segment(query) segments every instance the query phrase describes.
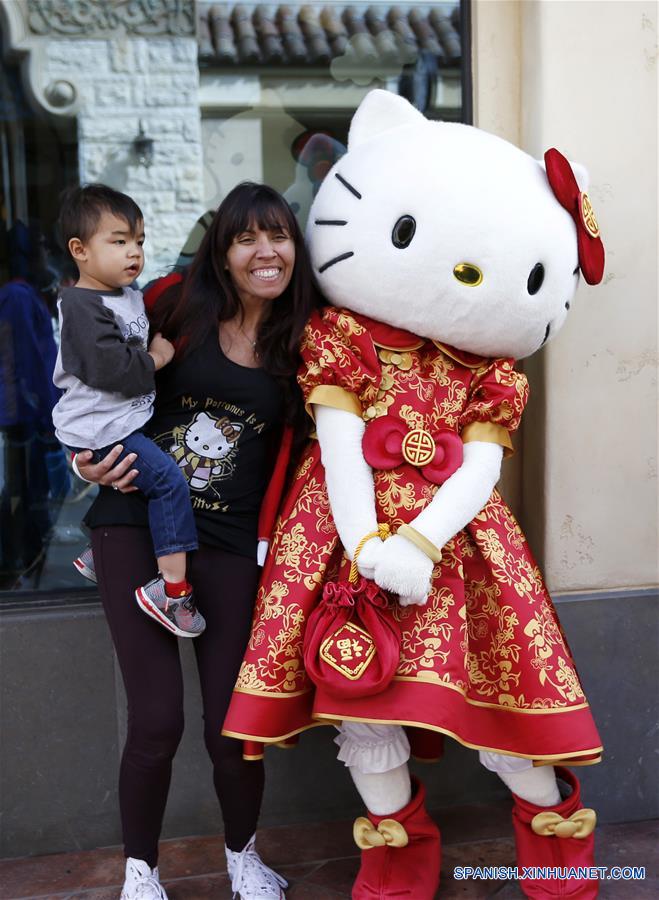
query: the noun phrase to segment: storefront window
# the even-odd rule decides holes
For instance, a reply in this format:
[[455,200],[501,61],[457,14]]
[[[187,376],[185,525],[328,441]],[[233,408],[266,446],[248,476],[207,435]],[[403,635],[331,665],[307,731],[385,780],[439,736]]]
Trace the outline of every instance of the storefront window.
[[257,6],[214,4],[202,10],[200,17],[200,93],[204,162],[204,196],[208,209],[215,208],[228,191],[242,180],[266,181],[286,195],[304,227],[310,203],[325,173],[345,150],[351,116],[367,92],[379,87],[405,96],[429,118],[457,121],[470,121],[462,50],[468,6],[455,0],[439,4],[379,3],[352,5],[319,3],[296,6]]
[[403,95],[429,118],[469,122],[468,0],[423,4],[405,2],[350,4],[319,2],[279,5],[167,0],[159,4],[108,4],[103,0],[89,0],[84,4],[31,0],[27,4],[0,5],[0,45],[3,49],[0,94],[1,185],[0,241],[0,590],[5,598],[36,600],[41,592],[73,597],[89,587],[71,565],[87,541],[80,522],[98,490],[72,474],[68,454],[55,438],[50,414],[58,396],[51,382],[58,341],[57,290],[78,276],[62,247],[56,229],[60,193],[68,185],[99,181],[132,195],[145,212],[147,263],[141,284],[187,263],[196,249],[212,212],[235,185],[243,180],[265,181],[284,193],[303,226],[317,188],[331,166],[345,152],[351,116],[369,89],[381,88]]

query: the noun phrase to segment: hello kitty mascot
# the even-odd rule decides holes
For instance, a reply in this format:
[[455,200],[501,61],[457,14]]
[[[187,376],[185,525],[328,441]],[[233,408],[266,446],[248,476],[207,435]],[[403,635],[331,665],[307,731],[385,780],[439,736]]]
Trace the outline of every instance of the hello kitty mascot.
[[[329,306],[311,318],[303,341],[300,383],[318,435],[300,463],[282,507],[265,567],[250,642],[225,725],[225,733],[275,743],[323,721],[339,726],[339,758],[346,764],[369,813],[355,822],[355,839],[364,852],[352,898],[433,899],[440,879],[439,831],[424,809],[424,787],[408,774],[409,739],[445,734],[478,751],[481,764],[498,775],[512,791],[518,866],[593,866],[594,811],[582,808],[578,780],[564,765],[598,762],[601,743],[556,614],[522,531],[495,488],[527,400],[527,382],[513,362],[537,351],[563,327],[581,272],[591,285],[602,279],[605,252],[585,190],[586,172],[551,149],[542,164],[507,142],[469,126],[428,121],[405,100],[385,91],[372,91],[352,119],[347,151],[324,180],[310,212],[308,238],[314,267]],[[523,891],[532,898],[597,896],[597,880],[521,877]]]

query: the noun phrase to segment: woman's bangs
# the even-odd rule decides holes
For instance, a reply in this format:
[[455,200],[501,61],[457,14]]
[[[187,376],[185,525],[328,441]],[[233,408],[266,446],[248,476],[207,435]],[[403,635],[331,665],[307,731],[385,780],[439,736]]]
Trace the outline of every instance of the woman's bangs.
[[285,230],[292,238],[293,230],[292,213],[287,206],[270,198],[263,197],[257,200],[250,211],[250,221],[247,227],[252,229],[256,227],[261,230],[271,232]]

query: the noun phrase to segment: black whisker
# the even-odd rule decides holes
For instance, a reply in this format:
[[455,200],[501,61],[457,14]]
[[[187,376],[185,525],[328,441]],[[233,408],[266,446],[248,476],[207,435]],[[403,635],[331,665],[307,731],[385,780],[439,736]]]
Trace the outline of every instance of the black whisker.
[[342,226],[347,224],[347,220],[328,220],[316,219],[314,224],[319,225]]
[[339,174],[335,172],[335,177],[358,199],[362,199],[362,195],[348,182]]
[[349,251],[338,256],[332,259],[321,266],[318,270],[319,274],[322,273],[330,267],[341,261],[345,260],[355,255],[353,251]]

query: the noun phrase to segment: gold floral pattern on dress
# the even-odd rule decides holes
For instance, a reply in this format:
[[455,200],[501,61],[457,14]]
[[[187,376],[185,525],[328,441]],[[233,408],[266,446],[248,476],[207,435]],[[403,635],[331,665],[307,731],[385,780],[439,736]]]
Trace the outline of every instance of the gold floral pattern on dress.
[[452,382],[451,374],[455,369],[455,363],[446,355],[442,353],[434,353],[430,361],[428,368],[429,377],[439,385],[443,387],[448,387]]
[[365,329],[351,316],[335,310],[333,318],[336,327],[331,334],[319,323],[312,318],[305,328],[301,343],[301,353],[307,364],[298,379],[302,388],[308,393],[315,385],[336,383],[336,372],[340,373],[340,386],[362,398],[364,407],[370,405],[376,398],[380,376],[380,367],[376,352],[370,340],[355,347],[354,342],[365,335]]
[[511,430],[517,430],[528,396],[528,383],[526,377],[513,368],[513,359],[494,360],[487,368],[478,370],[470,387],[470,401],[461,419],[461,427],[476,421],[488,422],[501,425]]
[[460,416],[467,398],[467,390],[465,386],[457,382],[451,382],[447,387],[447,393],[440,401],[438,405],[438,412],[444,423],[444,427],[456,428],[460,420]]
[[[255,612],[255,622],[247,650],[258,650],[257,663],[248,662],[247,657],[242,663],[236,683],[236,689],[264,691],[274,689],[287,692],[298,690],[303,686],[306,676],[299,664],[304,616],[303,610],[296,604],[283,605],[290,588],[283,581],[272,582],[269,590],[260,589]],[[267,622],[276,622],[275,631],[272,625],[266,627]]]
[[376,501],[386,520],[392,519],[399,509],[412,510],[420,506],[421,502],[416,499],[414,484],[410,481],[403,481],[403,476],[393,471],[381,471],[376,474]]
[[295,473],[295,480],[305,479],[309,472],[313,464],[313,456],[309,456],[304,459],[298,467]]
[[426,417],[417,409],[410,404],[402,404],[399,409],[398,414],[401,419],[405,422],[410,430],[421,429],[426,429]]
[[509,585],[522,598],[527,599],[529,603],[536,602],[544,587],[538,570],[527,558],[504,547],[500,534],[493,527],[485,530],[477,529],[475,533],[476,541],[484,557],[492,563],[493,573],[498,583]]
[[396,383],[397,389],[397,393],[404,394],[408,397],[414,395],[419,403],[415,404],[422,409],[429,406],[431,404],[436,392],[436,385],[424,378],[419,377],[419,367],[418,363],[424,359],[417,352],[409,355],[413,362],[417,364],[414,369],[397,373]]
[[409,612],[410,608],[397,607],[394,613],[401,627],[401,659],[397,673],[401,675],[409,675],[425,669],[437,669],[448,660],[451,636],[454,630],[454,625],[448,621],[450,608],[455,604],[454,596],[448,587],[433,591],[432,601],[422,608],[421,613],[413,615]]
[[557,622],[547,607],[543,606],[525,626],[524,633],[529,639],[529,649],[535,654],[530,665],[537,671],[540,684],[544,686],[549,682],[565,700],[573,702],[584,697],[576,672],[560,654],[554,662],[554,647],[563,650],[563,638]]

